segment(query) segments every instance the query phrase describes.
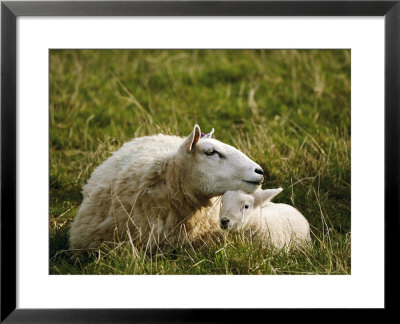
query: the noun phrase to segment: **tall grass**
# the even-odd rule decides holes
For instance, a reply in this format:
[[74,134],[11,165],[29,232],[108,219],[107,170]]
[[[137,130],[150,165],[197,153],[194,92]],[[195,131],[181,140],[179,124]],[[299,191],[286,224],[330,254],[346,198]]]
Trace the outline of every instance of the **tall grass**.
[[[350,164],[350,51],[346,50],[51,50],[50,58],[50,273],[57,274],[73,273],[151,274],[350,274]],[[127,242],[103,246],[81,258],[74,257],[68,249],[68,229],[82,199],[80,190],[92,171],[125,142],[134,137],[161,133],[187,136],[196,122],[206,133],[214,126],[216,138],[235,146],[262,166],[266,173],[264,188],[283,187],[284,191],[275,200],[292,204],[304,214],[311,224],[314,244],[311,248],[288,252],[263,249],[239,234],[226,235],[223,242],[217,242],[199,250],[183,247],[172,254],[163,254],[150,257]]]

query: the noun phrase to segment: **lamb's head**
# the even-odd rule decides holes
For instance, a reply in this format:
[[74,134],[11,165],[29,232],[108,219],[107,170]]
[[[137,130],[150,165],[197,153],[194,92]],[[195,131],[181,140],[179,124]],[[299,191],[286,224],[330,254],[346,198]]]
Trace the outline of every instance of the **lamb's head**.
[[181,172],[185,172],[185,181],[193,185],[192,189],[198,194],[204,197],[211,197],[220,195],[229,190],[242,190],[249,193],[256,191],[260,186],[263,180],[263,171],[261,167],[237,149],[229,145],[212,138],[213,131],[209,134],[203,135],[198,125],[195,125],[193,131],[180,147],[178,155],[182,168]]
[[227,229],[232,231],[236,231],[246,226],[250,218],[255,212],[259,208],[265,203],[270,201],[274,197],[282,191],[281,187],[276,189],[271,189],[259,190],[252,194],[248,194],[240,190],[236,191],[227,191],[222,197],[222,206],[220,212],[220,224],[223,229]]

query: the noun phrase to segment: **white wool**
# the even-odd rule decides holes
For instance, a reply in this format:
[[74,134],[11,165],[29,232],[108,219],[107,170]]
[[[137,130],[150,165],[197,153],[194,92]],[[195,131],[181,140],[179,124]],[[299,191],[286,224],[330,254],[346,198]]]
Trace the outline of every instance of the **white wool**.
[[285,247],[296,246],[311,242],[309,223],[299,211],[290,205],[270,202],[270,200],[283,190],[279,188],[273,189],[259,190],[252,194],[246,193],[240,190],[236,191],[228,191],[222,197],[222,206],[220,212],[220,219],[221,225],[232,231],[243,231],[253,236],[260,238],[265,242],[270,243],[278,249]]
[[219,231],[218,218],[220,205],[218,197],[228,190],[243,190],[250,193],[258,189],[263,178],[260,166],[236,149],[212,138],[212,133],[202,137],[199,126],[195,125],[193,131],[186,139],[175,136],[158,135],[136,138],[125,144],[94,171],[83,189],[83,201],[71,227],[70,236],[70,249],[84,249],[96,247],[99,241],[117,241],[130,239],[135,245],[140,245],[151,250],[158,248],[162,249],[166,246],[173,247],[187,241],[194,242]]

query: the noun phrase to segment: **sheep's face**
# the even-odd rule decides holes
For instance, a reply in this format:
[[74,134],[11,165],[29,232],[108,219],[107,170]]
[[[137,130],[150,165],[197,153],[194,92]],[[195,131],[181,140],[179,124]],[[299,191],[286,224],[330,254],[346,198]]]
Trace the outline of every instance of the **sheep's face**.
[[230,145],[221,142],[206,135],[201,137],[200,128],[196,125],[193,132],[185,141],[181,147],[181,155],[185,162],[187,176],[191,182],[195,184],[195,190],[202,195],[210,197],[220,195],[229,190],[242,190],[249,193],[256,191],[260,186],[263,179],[263,171],[259,165],[254,162],[241,152]]
[[227,191],[222,197],[222,206],[220,212],[220,224],[222,228],[232,231],[237,231],[244,227],[248,221],[255,207],[255,199],[253,195],[248,194],[243,191]]
[[260,212],[260,208],[266,203],[270,202],[273,197],[274,197],[284,189],[280,188],[272,189],[259,190],[252,194],[248,194],[242,191],[226,191],[222,197],[222,206],[220,212],[220,224],[223,229],[234,230],[238,230],[244,227],[249,221],[250,217],[254,217],[257,213],[255,211]]

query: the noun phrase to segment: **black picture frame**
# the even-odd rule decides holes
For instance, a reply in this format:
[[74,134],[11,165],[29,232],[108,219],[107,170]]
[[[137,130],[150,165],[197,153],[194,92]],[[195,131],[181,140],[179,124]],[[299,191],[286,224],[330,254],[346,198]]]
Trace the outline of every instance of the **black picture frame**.
[[400,110],[400,0],[390,1],[281,1],[261,0],[259,1],[99,1],[34,1],[26,2],[2,1],[1,6],[1,322],[10,323],[82,323],[175,322],[236,322],[242,315],[251,312],[251,318],[263,317],[266,310],[239,310],[217,309],[211,310],[177,309],[16,309],[16,276],[16,147],[16,19],[20,16],[384,16],[385,24],[385,187],[385,309],[392,309],[397,306],[392,298],[399,277],[395,272],[394,261],[397,257],[396,245],[400,224],[399,166],[400,146],[399,142]]

